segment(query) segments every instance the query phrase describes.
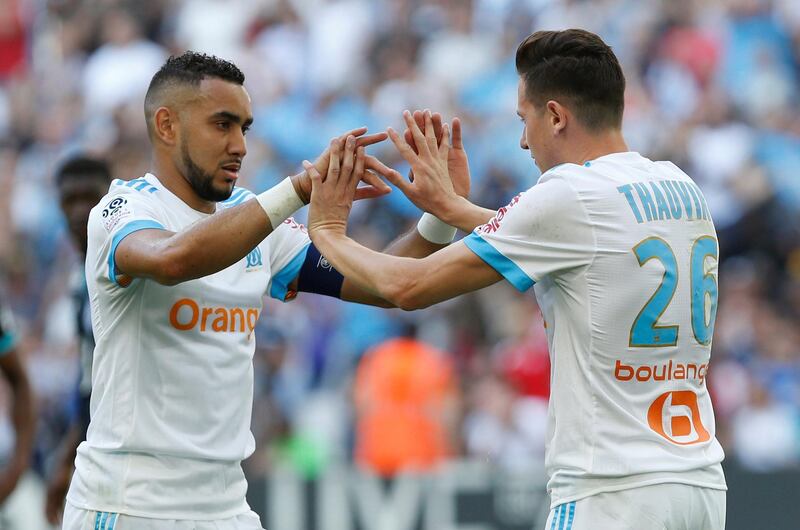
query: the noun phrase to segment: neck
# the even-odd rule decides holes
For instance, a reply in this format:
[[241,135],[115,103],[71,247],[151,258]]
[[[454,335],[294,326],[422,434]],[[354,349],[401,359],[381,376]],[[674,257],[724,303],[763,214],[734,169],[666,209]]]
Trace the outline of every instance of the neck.
[[162,185],[193,209],[202,213],[211,214],[216,211],[216,202],[205,200],[198,196],[196,192],[182,172],[178,169],[171,159],[162,157],[156,154],[153,161],[153,172],[158,178]]
[[611,130],[600,133],[592,133],[582,130],[577,133],[573,133],[572,137],[565,139],[564,144],[569,146],[560,158],[560,161],[555,165],[563,163],[571,163],[579,165],[583,165],[587,162],[603,156],[615,153],[624,152],[629,150],[620,130]]

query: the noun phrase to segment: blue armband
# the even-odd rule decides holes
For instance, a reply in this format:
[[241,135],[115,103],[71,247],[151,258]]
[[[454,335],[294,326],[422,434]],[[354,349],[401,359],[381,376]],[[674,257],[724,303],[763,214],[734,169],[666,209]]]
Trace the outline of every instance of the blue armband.
[[314,293],[337,298],[341,298],[341,290],[344,278],[320,253],[313,244],[310,244],[298,276],[298,291]]

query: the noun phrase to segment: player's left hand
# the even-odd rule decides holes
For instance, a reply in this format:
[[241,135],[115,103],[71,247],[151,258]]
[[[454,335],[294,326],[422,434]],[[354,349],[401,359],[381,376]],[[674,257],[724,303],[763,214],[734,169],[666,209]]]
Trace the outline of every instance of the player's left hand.
[[[356,194],[355,200],[379,197],[391,192],[391,188],[382,181],[379,176],[372,172],[362,170],[359,178],[365,182],[366,186],[359,188]],[[355,139],[355,148],[364,147],[384,141],[388,137],[385,132],[366,135],[367,127],[361,127],[347,132],[335,139],[343,144],[349,136]],[[308,204],[312,193],[312,186],[310,176],[307,170],[291,177],[295,189],[303,202]],[[312,164],[315,170],[321,175],[326,175],[331,164],[331,157],[333,141]],[[376,158],[368,155],[369,167],[381,174],[392,171]]]
[[333,140],[330,147],[330,161],[325,179],[312,163],[303,161],[303,167],[309,175],[312,185],[311,199],[308,222],[309,233],[313,240],[315,234],[320,230],[331,230],[342,235],[346,233],[347,221],[358,187],[360,176],[365,170],[365,155],[363,146],[357,146],[354,136],[348,136],[344,142],[338,139]]

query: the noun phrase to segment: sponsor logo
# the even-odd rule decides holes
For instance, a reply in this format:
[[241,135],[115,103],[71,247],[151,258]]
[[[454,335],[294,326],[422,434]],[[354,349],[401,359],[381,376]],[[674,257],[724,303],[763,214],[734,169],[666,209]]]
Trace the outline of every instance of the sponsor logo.
[[228,307],[201,307],[195,300],[188,298],[183,298],[174,303],[169,314],[169,321],[173,328],[182,331],[198,330],[202,332],[245,332],[252,334],[259,316],[260,310],[256,308]]
[[118,197],[111,200],[103,209],[101,215],[105,229],[110,232],[114,227],[118,225],[120,221],[132,215],[133,213],[127,205],[128,200],[122,197]]
[[502,222],[507,212],[518,203],[521,197],[520,193],[512,199],[508,205],[500,208],[494,218],[484,225],[483,225],[476,230],[480,233],[489,234],[495,232],[499,229]]
[[260,248],[256,246],[246,257],[246,272],[249,272],[263,266],[263,261],[262,252]]
[[615,364],[614,377],[620,381],[628,381],[635,380],[641,382],[653,381],[698,380],[702,386],[705,382],[705,377],[709,366],[705,363],[701,364],[674,362],[671,359],[668,363],[649,365],[644,365],[636,367],[622,363],[618,358]]
[[691,390],[665,392],[659,396],[650,406],[647,415],[649,425],[652,430],[671,442],[680,445],[690,445],[708,441],[711,437],[709,432],[705,428],[701,421],[697,395]]
[[297,223],[292,217],[289,217],[282,223],[290,226],[290,228],[299,230],[302,232],[308,234],[307,229],[303,224]]
[[332,270],[332,265],[331,263],[327,261],[325,257],[320,255],[318,262],[317,267],[320,268],[330,271]]

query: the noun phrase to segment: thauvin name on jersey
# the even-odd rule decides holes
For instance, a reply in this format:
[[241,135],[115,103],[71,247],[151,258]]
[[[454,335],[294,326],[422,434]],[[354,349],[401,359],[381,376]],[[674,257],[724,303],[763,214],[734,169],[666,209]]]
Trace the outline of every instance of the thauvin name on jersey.
[[635,218],[638,223],[668,220],[711,220],[707,205],[702,193],[694,183],[685,181],[667,180],[637,182],[617,187],[618,191],[625,196]]

